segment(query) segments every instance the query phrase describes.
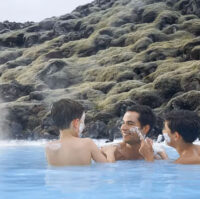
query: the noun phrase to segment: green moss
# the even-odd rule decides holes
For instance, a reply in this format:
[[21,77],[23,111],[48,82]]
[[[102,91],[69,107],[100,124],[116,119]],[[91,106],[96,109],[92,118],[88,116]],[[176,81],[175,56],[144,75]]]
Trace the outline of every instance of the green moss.
[[191,71],[195,71],[199,70],[200,64],[198,61],[192,61],[180,63],[170,62],[170,61],[159,65],[157,69],[154,73],[150,74],[149,77],[153,80],[154,80],[158,78],[162,78],[170,76],[181,76],[185,74],[186,74]]
[[110,90],[109,95],[113,95],[121,93],[128,92],[133,89],[136,88],[143,86],[144,84],[143,82],[136,80],[129,80],[122,82],[118,83]]
[[154,21],[160,12],[165,11],[163,10],[169,9],[166,5],[166,4],[162,2],[160,3],[155,3],[145,6],[144,7],[144,12],[142,14],[143,22],[145,22],[149,23]]
[[99,64],[103,66],[110,65],[118,64],[123,62],[127,62],[128,61],[134,57],[135,53],[131,52],[129,48],[123,48],[119,47],[117,48],[112,47],[108,49],[103,51],[99,52],[98,56],[101,57],[100,62],[99,60]]
[[173,98],[169,101],[166,107],[166,109],[170,109],[168,110],[175,109],[182,109],[193,110],[193,111],[199,107],[200,103],[200,91],[196,91],[192,90],[194,91],[190,91]]
[[185,29],[189,32],[193,33],[195,35],[199,35],[200,33],[200,19],[191,19],[193,20],[186,21],[183,23],[182,28],[183,29]]
[[97,102],[99,109],[104,110],[107,112],[108,112],[112,110],[115,103],[120,102],[120,101],[128,99],[128,94],[126,93],[119,93],[121,94],[117,94],[109,96],[105,99],[103,101],[99,101]]
[[165,10],[161,12],[158,16],[155,21],[156,27],[160,29],[161,30],[165,27],[169,25],[179,23],[179,18],[181,15],[177,12],[170,10]]
[[160,31],[154,28],[152,28],[152,24],[151,26],[144,26],[140,28],[138,28],[136,32],[128,34],[127,37],[125,44],[125,45],[129,45],[133,44],[140,39],[145,38],[143,37],[147,37],[151,39],[152,39],[153,42],[164,41],[166,41],[168,39],[167,35],[166,35]]

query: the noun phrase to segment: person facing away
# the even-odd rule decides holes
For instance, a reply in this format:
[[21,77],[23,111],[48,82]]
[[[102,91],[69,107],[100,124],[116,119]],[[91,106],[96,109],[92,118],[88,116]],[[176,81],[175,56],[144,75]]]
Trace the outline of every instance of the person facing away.
[[60,139],[55,141],[49,142],[46,147],[46,155],[48,163],[53,166],[57,166],[80,165],[87,165],[91,164],[92,159],[97,162],[103,163],[108,162],[114,162],[113,153],[115,147],[109,149],[105,152],[107,159],[105,157],[101,152],[93,141],[89,138],[80,138],[79,136],[82,132],[84,128],[85,113],[82,105],[75,101],[68,99],[62,99],[52,104],[51,115],[53,120],[56,126],[60,132]]
[[194,112],[186,110],[181,110],[177,111],[173,111],[166,114],[165,119],[163,131],[163,134],[168,145],[175,148],[179,154],[181,156],[173,163],[184,164],[200,164],[200,146],[192,143],[199,137],[200,133],[200,117]]
[[[123,138],[123,142],[119,143],[114,153],[115,160],[137,160],[144,159],[147,161],[154,161],[154,154],[152,144],[152,140],[148,139],[149,138],[145,139],[145,138],[150,131],[151,131],[154,126],[156,121],[156,117],[150,107],[142,105],[135,105],[133,106],[128,108],[123,118],[123,122],[121,126],[121,133]],[[165,152],[158,152],[159,158],[163,159],[167,159],[167,156]],[[107,149],[113,145],[111,145],[100,148],[104,156]],[[136,126],[141,133],[140,137],[137,133],[131,131]]]

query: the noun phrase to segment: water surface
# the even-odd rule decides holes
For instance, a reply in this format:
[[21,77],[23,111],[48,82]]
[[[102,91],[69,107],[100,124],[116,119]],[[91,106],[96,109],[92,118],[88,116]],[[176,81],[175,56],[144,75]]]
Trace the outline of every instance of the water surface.
[[[150,199],[161,198],[165,199],[175,198],[186,199],[198,198],[200,195],[200,165],[176,165],[171,163],[171,161],[157,161],[154,163],[149,163],[142,160],[136,161],[119,161],[113,164],[109,163],[105,164],[93,164],[90,166],[82,166],[58,168],[50,167],[46,163],[44,151],[44,142],[16,142],[0,142],[0,198],[3,199],[67,199],[103,199],[101,198],[118,199],[128,198],[133,199]],[[172,149],[168,147],[166,149],[172,159],[178,157],[177,153]],[[102,141],[98,144],[102,145]]]

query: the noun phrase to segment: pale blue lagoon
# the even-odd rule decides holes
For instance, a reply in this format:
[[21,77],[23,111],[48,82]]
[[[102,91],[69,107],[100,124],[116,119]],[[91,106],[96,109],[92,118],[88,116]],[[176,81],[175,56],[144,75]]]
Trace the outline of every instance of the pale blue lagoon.
[[[44,151],[44,142],[8,142],[2,141],[0,144],[0,199],[82,199],[101,199],[105,198],[114,199],[123,199],[127,198],[134,199],[153,199],[157,198],[162,199],[169,199],[174,198],[179,199],[196,199],[200,197],[200,165],[177,165],[173,164],[169,161],[157,161],[154,163],[150,163],[143,161],[119,161],[113,164],[96,164],[94,163],[90,166],[82,166],[59,168],[49,167],[46,162]],[[175,159],[178,155],[172,148],[165,147],[171,159]]]

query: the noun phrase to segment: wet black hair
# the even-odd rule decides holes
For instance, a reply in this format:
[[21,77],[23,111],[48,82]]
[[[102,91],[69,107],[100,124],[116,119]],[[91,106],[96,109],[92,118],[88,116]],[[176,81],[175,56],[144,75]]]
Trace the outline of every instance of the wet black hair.
[[132,106],[127,108],[126,112],[130,111],[131,112],[135,112],[139,113],[139,117],[138,119],[142,127],[146,126],[144,125],[149,125],[150,127],[150,129],[148,133],[154,128],[156,121],[156,116],[150,107],[145,105],[134,105]]
[[58,101],[54,103],[53,103],[51,111],[51,116],[57,128],[61,130],[69,128],[71,123],[74,119],[80,119],[84,111],[84,110],[83,106],[79,103],[70,99],[62,99]]
[[185,142],[190,143],[191,143],[197,139],[200,134],[200,117],[195,112],[187,110],[175,110],[170,112],[165,115],[165,121],[167,122],[168,126],[172,133],[178,132],[182,137]]

